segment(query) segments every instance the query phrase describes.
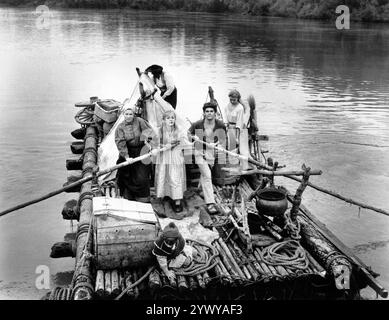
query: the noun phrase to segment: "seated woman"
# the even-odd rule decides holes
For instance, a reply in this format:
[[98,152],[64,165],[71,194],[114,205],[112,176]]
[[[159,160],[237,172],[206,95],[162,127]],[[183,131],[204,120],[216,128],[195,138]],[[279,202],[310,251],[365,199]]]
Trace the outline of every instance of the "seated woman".
[[160,129],[158,137],[161,147],[170,146],[173,148],[159,153],[156,159],[155,180],[156,198],[170,197],[174,201],[173,206],[173,210],[180,213],[183,209],[183,194],[186,189],[186,175],[184,158],[182,149],[182,145],[188,144],[185,132],[180,131],[176,124],[176,116],[174,111],[166,111],[162,117],[162,126]]
[[[149,151],[144,141],[155,136],[155,134],[149,124],[141,118],[135,117],[133,109],[129,108],[124,111],[124,116],[125,120],[118,126],[115,132],[115,142],[119,151],[119,157],[117,164],[139,156]],[[141,161],[137,162],[122,168],[118,169],[118,184],[122,195],[125,199],[143,202],[149,202],[150,190],[150,164],[146,164]]]

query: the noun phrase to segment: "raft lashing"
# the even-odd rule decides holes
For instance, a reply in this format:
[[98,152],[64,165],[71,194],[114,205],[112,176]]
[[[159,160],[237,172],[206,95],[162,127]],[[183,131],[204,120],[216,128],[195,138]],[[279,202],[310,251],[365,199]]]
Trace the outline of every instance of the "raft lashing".
[[[94,197],[120,198],[120,192],[114,180],[99,187],[96,177],[79,188],[68,192],[79,192],[79,197],[66,203],[62,211],[63,219],[78,220],[77,233],[64,242],[56,243],[52,249],[51,258],[75,257],[75,269],[71,285],[64,287],[57,287],[47,294],[46,299],[65,300],[115,299],[122,293],[122,299],[167,299],[229,299],[287,300],[294,299],[356,299],[360,297],[360,290],[368,285],[360,271],[361,266],[356,263],[354,258],[348,256],[329,240],[307,212],[306,208],[298,210],[294,222],[299,230],[294,237],[285,232],[285,223],[279,219],[258,214],[253,193],[259,185],[267,185],[259,174],[253,179],[241,179],[231,185],[214,185],[215,197],[220,213],[211,217],[201,206],[202,225],[219,233],[220,238],[211,243],[217,255],[214,259],[215,265],[206,271],[190,276],[177,275],[176,281],[170,282],[154,261],[155,268],[144,281],[135,286],[132,285],[143,276],[150,266],[103,269],[96,268],[93,215],[92,201]],[[67,180],[65,185],[79,178],[95,174],[99,140],[96,128],[92,125],[83,126],[72,132],[73,137],[83,141],[73,142],[71,149],[74,154],[82,154],[76,159],[67,160],[66,164],[67,170],[78,170],[77,174]],[[198,169],[192,165],[187,165],[188,188],[198,187],[199,175]],[[287,216],[292,216],[292,209],[301,195],[294,197],[281,187],[288,195]],[[248,232],[251,238],[245,238]],[[150,191],[153,196],[153,186]]]

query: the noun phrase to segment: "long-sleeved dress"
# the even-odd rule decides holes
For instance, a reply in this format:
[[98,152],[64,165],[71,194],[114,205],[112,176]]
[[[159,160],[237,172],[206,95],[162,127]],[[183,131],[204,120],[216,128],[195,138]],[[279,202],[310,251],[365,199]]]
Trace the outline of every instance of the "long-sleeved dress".
[[[155,135],[150,125],[144,120],[141,118],[135,117],[131,123],[124,121],[117,127],[115,134],[115,142],[119,151],[119,157],[117,164],[124,162],[127,157],[135,158],[149,151],[144,142],[149,137],[153,137]],[[122,196],[127,199],[131,200],[133,199],[146,198],[150,196],[150,164],[146,164],[141,161],[127,166],[118,170],[118,183]]]
[[176,129],[170,133],[166,130],[160,131],[159,136],[159,141],[162,146],[178,140],[180,143],[171,149],[158,153],[156,160],[155,179],[156,197],[161,198],[167,196],[174,200],[183,199],[183,194],[186,189],[186,178],[185,163],[182,149],[182,145],[189,144],[185,133],[181,132]]

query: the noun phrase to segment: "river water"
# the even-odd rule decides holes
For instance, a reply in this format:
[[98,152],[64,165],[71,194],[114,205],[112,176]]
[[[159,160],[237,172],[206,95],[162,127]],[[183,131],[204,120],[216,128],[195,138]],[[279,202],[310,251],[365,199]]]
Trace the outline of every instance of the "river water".
[[[244,97],[252,93],[256,99],[261,134],[270,135],[270,141],[263,144],[280,164],[286,164],[288,169],[299,169],[303,163],[315,169],[323,170],[323,176],[310,178],[312,182],[363,202],[389,210],[389,37],[389,26],[385,24],[351,24],[351,30],[338,31],[333,22],[301,21],[290,19],[185,13],[79,10],[50,11],[51,17],[45,21],[45,29],[33,9],[0,9],[0,170],[0,206],[2,210],[60,187],[66,179],[65,159],[74,157],[68,147],[73,140],[69,133],[77,127],[73,118],[76,111],[74,103],[95,95],[122,101],[131,94],[137,79],[135,67],[143,69],[152,63],[161,64],[174,75],[178,89],[178,113],[193,120],[200,117],[208,86],[212,86],[220,105],[226,105],[228,89],[238,88]],[[63,235],[77,228],[61,218],[61,210],[64,202],[77,196],[73,194],[63,194],[0,218],[0,299],[38,299],[47,291],[35,287],[37,266],[49,266],[52,286],[68,282],[75,263],[71,258],[55,260],[49,258],[51,244],[63,240]],[[362,259],[381,275],[380,281],[389,289],[389,218],[376,213],[355,207],[308,188],[304,194],[304,204]],[[295,182],[277,178],[276,182],[285,183],[292,191],[298,187]],[[367,289],[365,295],[371,299],[376,296]]]

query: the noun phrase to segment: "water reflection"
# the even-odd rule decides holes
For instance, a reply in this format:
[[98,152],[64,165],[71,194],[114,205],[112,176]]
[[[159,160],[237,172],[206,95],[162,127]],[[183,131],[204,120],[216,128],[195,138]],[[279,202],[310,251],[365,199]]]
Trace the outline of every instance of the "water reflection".
[[[0,164],[3,174],[0,184],[0,205],[5,208],[61,186],[66,178],[65,159],[71,157],[68,145],[72,139],[69,134],[75,127],[73,116],[76,111],[71,105],[92,95],[120,100],[129,96],[137,79],[135,67],[144,68],[153,63],[165,65],[175,77],[179,91],[177,112],[193,120],[200,116],[208,85],[212,85],[221,107],[227,104],[227,91],[237,86],[245,96],[253,92],[257,101],[261,132],[271,136],[269,147],[274,157],[295,170],[304,162],[326,173],[320,178],[320,184],[366,202],[388,209],[389,188],[389,176],[383,172],[389,161],[389,110],[389,31],[386,25],[360,25],[353,23],[350,30],[341,32],[328,22],[187,13],[160,13],[150,12],[74,10],[54,11],[49,30],[36,29],[34,14],[29,10],[9,10],[8,16],[0,15],[0,106],[1,110],[0,125]],[[11,281],[27,274],[33,284],[36,264],[49,264],[56,271],[72,269],[72,260],[64,262],[48,260],[51,244],[62,240],[62,235],[69,231],[69,224],[61,220],[59,212],[63,203],[75,195],[61,195],[56,198],[0,220],[0,250],[1,254],[0,279]],[[388,222],[377,215],[356,215],[353,208],[308,190],[305,200],[310,208],[350,246],[387,241]],[[385,256],[367,255],[379,272],[387,274]],[[17,237],[14,230],[26,230]],[[18,243],[12,249],[8,243]],[[31,296],[38,297],[33,290]]]

